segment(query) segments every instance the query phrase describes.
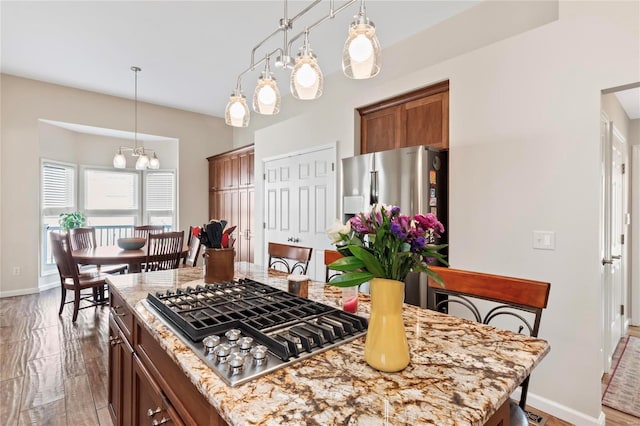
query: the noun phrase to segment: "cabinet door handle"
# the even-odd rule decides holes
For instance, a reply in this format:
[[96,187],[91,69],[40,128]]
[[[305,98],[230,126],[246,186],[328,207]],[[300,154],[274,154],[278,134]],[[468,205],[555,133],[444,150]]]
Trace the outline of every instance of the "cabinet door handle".
[[150,408],[148,409],[147,414],[148,417],[152,417],[154,416],[162,410],[160,409],[162,408],[158,407],[154,410]]
[[122,341],[119,337],[110,336],[109,338],[109,342],[111,346],[115,346],[123,342]]
[[114,316],[122,317],[127,315],[125,314],[127,313],[117,313],[117,309],[121,308],[119,307],[121,306],[113,306],[112,308],[112,312]]
[[152,425],[155,426],[156,426],[169,422],[171,419],[164,417],[159,421],[157,420],[153,420]]

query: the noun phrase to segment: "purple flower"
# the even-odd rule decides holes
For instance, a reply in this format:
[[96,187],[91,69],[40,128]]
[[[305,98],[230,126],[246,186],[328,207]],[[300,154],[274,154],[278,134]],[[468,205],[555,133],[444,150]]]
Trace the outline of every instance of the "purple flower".
[[356,216],[355,216],[349,220],[351,227],[355,232],[360,233],[368,233],[369,229],[367,225],[363,220],[362,216],[358,215]]
[[391,216],[394,216],[400,213],[400,207],[398,206],[392,206],[390,210]]
[[420,251],[425,248],[426,242],[426,241],[424,237],[420,236],[415,239],[411,242],[411,251],[415,253]]
[[426,230],[430,229],[434,230],[434,233],[439,236],[440,234],[444,232],[444,226],[440,223],[435,215],[429,213],[425,215],[419,214],[415,215],[414,219],[420,227]]
[[391,224],[390,226],[390,230],[393,235],[400,239],[403,239],[407,237],[407,233],[403,232],[403,228],[402,228],[401,224],[394,220]]

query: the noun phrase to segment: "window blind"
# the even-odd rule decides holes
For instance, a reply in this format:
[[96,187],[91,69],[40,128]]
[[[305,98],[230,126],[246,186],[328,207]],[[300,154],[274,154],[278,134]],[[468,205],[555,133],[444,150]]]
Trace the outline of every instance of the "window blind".
[[73,167],[60,164],[44,163],[42,169],[42,209],[56,208],[63,209],[67,209],[71,210],[75,208],[75,170]]
[[175,177],[173,172],[147,172],[146,176],[145,201],[146,211],[173,211],[175,203],[174,199],[175,189]]

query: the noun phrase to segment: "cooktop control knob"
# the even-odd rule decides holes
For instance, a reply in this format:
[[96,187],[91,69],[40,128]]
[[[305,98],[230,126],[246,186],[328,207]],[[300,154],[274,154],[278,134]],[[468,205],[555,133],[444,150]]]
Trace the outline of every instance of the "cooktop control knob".
[[262,345],[258,345],[254,347],[253,347],[250,352],[253,358],[255,365],[262,365],[266,363],[267,359],[267,353],[268,349],[266,346]]
[[214,354],[216,357],[216,361],[220,363],[222,363],[226,362],[227,358],[228,358],[231,351],[231,349],[229,345],[224,343],[217,345],[214,349]]
[[241,352],[246,353],[250,351],[253,342],[253,338],[251,337],[243,337],[238,340],[239,347]]
[[205,348],[205,354],[209,354],[213,352],[214,348],[220,343],[220,337],[216,335],[211,335],[205,337],[202,342]]
[[238,353],[235,353],[230,356],[229,361],[229,366],[233,375],[238,374],[242,371],[244,363],[244,356]]
[[241,331],[238,329],[229,329],[225,334],[228,340],[229,344],[234,345],[235,345],[241,335]]

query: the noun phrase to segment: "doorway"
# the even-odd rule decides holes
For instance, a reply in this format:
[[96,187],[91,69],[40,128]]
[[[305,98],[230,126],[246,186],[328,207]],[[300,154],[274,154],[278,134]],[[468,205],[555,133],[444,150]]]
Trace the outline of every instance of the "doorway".
[[[601,284],[602,292],[602,318],[601,327],[603,362],[604,373],[610,371],[613,354],[620,339],[627,334],[629,323],[633,324],[632,316],[633,312],[632,300],[640,297],[640,284],[632,272],[640,267],[637,253],[632,255],[631,245],[635,242],[631,239],[633,229],[640,225],[640,212],[638,207],[633,208],[632,196],[634,183],[630,176],[640,165],[631,163],[631,141],[633,120],[640,120],[640,112],[635,112],[631,104],[640,101],[640,83],[602,90],[601,117],[602,174],[602,230],[601,234],[602,260]],[[630,90],[635,93],[630,104],[620,93],[628,95]],[[640,186],[637,181],[634,186]]]

